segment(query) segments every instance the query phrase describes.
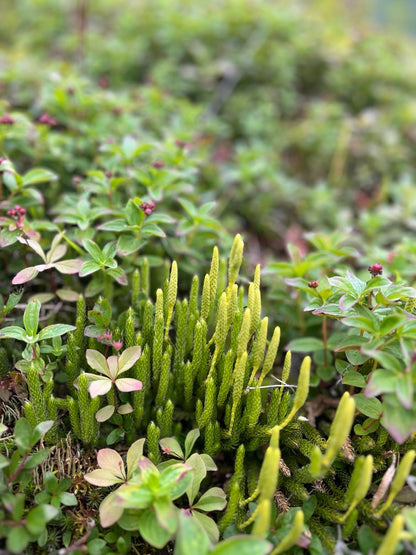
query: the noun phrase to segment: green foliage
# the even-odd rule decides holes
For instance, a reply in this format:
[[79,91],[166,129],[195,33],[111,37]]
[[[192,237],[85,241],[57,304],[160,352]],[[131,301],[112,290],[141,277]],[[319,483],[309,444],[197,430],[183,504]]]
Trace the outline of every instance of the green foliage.
[[[4,491],[0,512],[0,531],[7,551],[86,551],[92,554],[143,552],[165,548],[176,553],[327,553],[335,552],[390,553],[416,546],[415,511],[402,505],[414,504],[415,398],[415,250],[412,235],[415,211],[413,45],[403,37],[384,36],[366,23],[357,7],[324,1],[279,3],[246,0],[218,1],[216,5],[186,0],[172,0],[60,3],[37,0],[36,13],[28,0],[17,0],[2,8],[0,82],[0,242],[1,252],[0,339],[0,419],[16,430],[14,436],[0,438],[0,462]],[[104,530],[96,512],[103,496],[81,480],[83,475],[118,487],[101,504]],[[44,449],[32,449],[38,440],[51,447],[51,458]],[[92,447],[97,447],[99,470],[93,471]],[[244,261],[242,228],[250,246]],[[259,259],[270,261],[261,276]],[[142,458],[144,439],[146,435],[148,458]],[[228,262],[219,254],[232,249]]]

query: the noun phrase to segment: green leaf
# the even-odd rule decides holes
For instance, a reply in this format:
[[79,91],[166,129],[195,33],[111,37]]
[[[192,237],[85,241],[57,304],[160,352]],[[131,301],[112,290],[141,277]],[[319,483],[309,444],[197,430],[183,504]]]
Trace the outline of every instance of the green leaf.
[[401,406],[396,396],[392,394],[386,394],[383,398],[383,415],[381,421],[384,427],[388,430],[390,434],[397,443],[402,444],[416,429],[416,408],[409,409]]
[[43,436],[51,429],[54,423],[54,421],[52,420],[48,420],[40,423],[35,427],[32,433],[31,438],[31,444],[32,446],[36,444],[41,438]]
[[54,181],[58,179],[57,175],[51,171],[47,169],[41,168],[34,168],[22,176],[22,184],[24,187],[30,185],[46,182]]
[[379,332],[382,337],[389,334],[395,329],[405,322],[406,318],[403,314],[393,314],[385,317],[381,322]]
[[136,203],[130,198],[125,208],[125,214],[128,224],[132,226],[135,225],[140,226],[144,218],[144,213]]
[[24,452],[28,451],[31,447],[32,428],[28,421],[24,418],[20,418],[16,423],[14,430],[15,441],[20,450]]
[[364,393],[367,397],[375,397],[383,393],[395,392],[396,382],[398,377],[396,372],[389,370],[382,369],[378,369],[371,373],[370,377],[367,383]]
[[26,339],[26,334],[24,329],[20,327],[16,326],[9,326],[0,330],[0,338],[7,338],[16,339],[21,341],[25,341]]
[[272,544],[264,539],[253,536],[243,535],[236,535],[221,542],[215,546],[210,555],[267,555],[272,549]]
[[24,468],[28,470],[34,469],[37,466],[43,462],[48,458],[49,454],[49,450],[47,449],[41,449],[37,451],[30,455],[26,461]]
[[172,536],[173,535],[160,526],[153,509],[146,509],[140,516],[137,523],[139,531],[144,540],[154,547],[160,549],[165,546]]
[[153,223],[146,222],[142,227],[141,229],[142,235],[147,235],[161,237],[163,238],[166,237],[166,234],[157,224]]
[[79,272],[79,277],[84,277],[100,270],[101,270],[101,265],[95,262],[95,261],[88,260],[83,263],[83,264]]
[[184,512],[180,512],[179,519],[179,527],[175,542],[174,555],[207,555],[210,551],[210,541],[203,527],[199,523],[198,521],[191,516],[186,515]]
[[103,254],[101,250],[95,242],[89,239],[84,239],[82,243],[85,249],[90,255],[97,264],[101,264],[104,260],[104,258]]
[[171,500],[174,500],[183,495],[191,483],[194,470],[192,467],[181,463],[177,463],[162,471],[160,475],[160,479],[159,495],[168,495]]
[[164,453],[170,456],[175,456],[179,458],[184,459],[185,457],[182,449],[179,443],[176,439],[172,437],[173,438],[164,438],[159,441],[160,447]]
[[411,410],[413,402],[414,394],[414,388],[412,376],[409,372],[401,375],[397,377],[395,390],[399,401],[406,408]]
[[20,301],[23,294],[23,288],[21,292],[15,293],[11,292],[9,296],[6,304],[4,308],[4,314],[7,315]]
[[227,503],[225,492],[221,488],[217,487],[211,488],[201,496],[194,508],[208,512],[211,511],[223,510]]
[[314,337],[303,337],[305,338],[300,338],[292,340],[289,344],[287,348],[289,351],[300,352],[312,352],[324,349],[324,344],[322,340]]
[[127,227],[125,221],[125,220],[120,218],[121,219],[115,219],[108,222],[100,225],[98,228],[99,230],[108,231],[120,232],[128,228]]
[[143,239],[137,238],[130,234],[123,234],[119,236],[117,243],[117,251],[120,256],[126,256],[135,252],[145,245],[147,243]]
[[27,307],[24,313],[23,320],[24,326],[28,335],[33,337],[36,336],[38,327],[39,319],[39,314],[41,306],[40,302],[36,298],[28,303]]
[[212,544],[216,544],[219,539],[219,530],[217,525],[213,519],[205,514],[197,510],[193,510],[192,515],[198,522],[203,528],[208,536],[209,539]]
[[46,471],[44,482],[47,489],[50,493],[56,493],[58,490],[58,481],[56,477],[52,472],[48,471],[47,473]]
[[7,537],[6,546],[8,550],[12,553],[17,554],[23,554],[29,542],[29,534],[23,526],[18,526],[13,528],[12,528],[10,532]]
[[370,333],[377,333],[378,327],[374,321],[370,318],[363,316],[351,316],[342,319],[342,323],[348,326],[357,328],[361,330],[366,331]]
[[206,476],[207,472],[204,462],[199,454],[195,453],[187,459],[186,464],[193,468],[194,470],[191,483],[190,484],[186,491],[187,496],[190,504],[192,506],[195,498],[199,491],[200,485],[202,481]]
[[38,336],[38,340],[44,340],[49,339],[63,335],[71,331],[77,330],[75,326],[62,324],[51,325],[46,327],[40,331]]
[[361,413],[371,418],[379,419],[382,413],[382,407],[381,403],[378,399],[374,398],[367,398],[361,393],[353,396],[356,405],[356,409]]
[[153,499],[153,494],[151,490],[146,486],[141,484],[131,484],[128,485],[118,492],[116,494],[117,501],[119,506],[125,509],[144,509],[151,506]]
[[374,349],[366,349],[362,348],[362,352],[366,355],[372,358],[378,362],[383,368],[387,370],[391,370],[397,373],[401,373],[404,366],[398,358],[392,354],[385,351]]
[[195,443],[200,436],[200,431],[198,428],[191,430],[187,435],[185,439],[185,458],[188,458],[191,453]]
[[59,512],[57,508],[47,504],[42,504],[30,510],[26,518],[26,526],[30,533],[34,535],[39,535],[43,530],[48,522],[57,516]]
[[348,349],[355,349],[359,348],[362,344],[368,343],[369,339],[368,337],[364,337],[360,335],[348,335],[334,347],[334,352],[340,352],[344,351]]
[[351,369],[349,369],[343,374],[343,378],[342,383],[346,385],[350,385],[362,388],[366,386],[366,382],[364,376],[362,375],[358,372]]
[[124,286],[128,285],[128,281],[126,272],[120,267],[116,267],[118,268],[114,268],[108,269],[106,270],[106,274],[113,278],[116,282],[123,286]]
[[162,527],[171,534],[175,532],[178,526],[178,510],[169,499],[165,498],[156,498],[153,503],[153,507],[155,511],[156,517],[161,527]]

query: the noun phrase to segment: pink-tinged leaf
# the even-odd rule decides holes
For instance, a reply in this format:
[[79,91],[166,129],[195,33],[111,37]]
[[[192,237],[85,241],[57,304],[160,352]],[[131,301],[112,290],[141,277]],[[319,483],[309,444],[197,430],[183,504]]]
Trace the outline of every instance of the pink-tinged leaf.
[[95,381],[92,381],[88,389],[90,394],[92,398],[102,395],[104,395],[109,392],[112,386],[112,383],[110,379],[106,378],[102,378]]
[[110,486],[114,485],[118,483],[123,483],[124,481],[123,479],[114,475],[112,471],[104,469],[98,469],[84,475],[85,480],[94,485],[103,487]]
[[132,413],[134,409],[133,408],[130,403],[126,403],[118,407],[117,412],[122,415]]
[[64,257],[67,251],[67,246],[64,244],[59,244],[55,246],[52,246],[50,251],[48,252],[47,259],[48,262],[53,263],[57,262],[59,260]]
[[107,405],[109,406],[104,407],[98,411],[97,412],[95,416],[97,421],[99,422],[103,422],[109,419],[113,414],[116,408],[112,405]]
[[124,465],[123,461],[121,457],[115,450],[109,448],[99,449],[97,456],[97,462],[100,468],[103,469],[112,471],[114,475],[124,480],[125,478]]
[[21,271],[13,278],[12,283],[13,285],[17,285],[25,283],[35,278],[38,274],[39,273],[36,267],[29,267]]
[[137,361],[141,355],[141,346],[134,346],[126,349],[121,355],[119,361],[119,368],[118,375],[130,369]]
[[142,382],[138,380],[130,378],[123,378],[116,380],[115,385],[116,383],[116,386],[119,391],[126,392],[137,391],[142,389]]
[[144,444],[146,440],[145,437],[135,441],[130,447],[127,453],[127,475],[129,479],[137,469],[138,465],[138,461],[141,456],[143,456],[143,452]]
[[51,264],[39,264],[41,265],[36,265],[35,268],[39,271],[37,272],[42,272],[48,269],[50,269],[54,266]]
[[99,351],[92,349],[87,349],[86,354],[86,358],[88,363],[90,367],[99,372],[109,377],[109,373],[106,358]]
[[111,355],[113,356],[108,357],[107,361],[108,369],[108,374],[111,378],[115,378],[118,374],[119,358],[118,356]]
[[59,272],[63,274],[74,274],[79,272],[83,264],[83,261],[79,259],[72,259],[68,260],[55,263],[54,266],[58,271]]
[[[83,373],[80,375],[84,375],[87,379],[89,384],[95,381],[102,379],[102,380],[106,380],[107,378],[102,377],[95,374],[89,373]],[[74,380],[73,384],[75,388],[76,387],[78,390],[79,377],[81,376],[79,376]]]
[[29,240],[25,241],[31,249],[32,248],[46,263],[47,261],[46,256],[42,248],[38,242],[32,239],[27,239]]
[[99,509],[100,519],[100,523],[102,527],[106,528],[111,526],[117,522],[122,515],[124,509],[115,504],[116,493],[121,489],[120,487],[117,491],[112,493],[105,498],[101,503]]

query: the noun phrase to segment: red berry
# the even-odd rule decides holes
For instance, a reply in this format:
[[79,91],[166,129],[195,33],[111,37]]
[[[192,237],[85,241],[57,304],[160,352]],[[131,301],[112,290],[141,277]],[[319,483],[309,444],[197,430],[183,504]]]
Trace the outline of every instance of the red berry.
[[368,270],[373,277],[377,276],[382,274],[383,270],[383,268],[381,264],[380,263],[376,263],[374,264],[369,266],[368,269]]
[[16,120],[9,115],[10,114],[6,114],[0,118],[0,123],[3,124],[13,124],[15,121]]

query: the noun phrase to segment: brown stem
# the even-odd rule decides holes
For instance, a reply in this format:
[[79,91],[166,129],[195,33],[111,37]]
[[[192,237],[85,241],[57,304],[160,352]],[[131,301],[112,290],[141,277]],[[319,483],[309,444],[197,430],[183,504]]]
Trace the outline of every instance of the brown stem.
[[5,484],[6,487],[18,476],[23,469],[25,463],[28,457],[29,453],[30,452],[26,452],[21,462],[14,473],[9,477]]

